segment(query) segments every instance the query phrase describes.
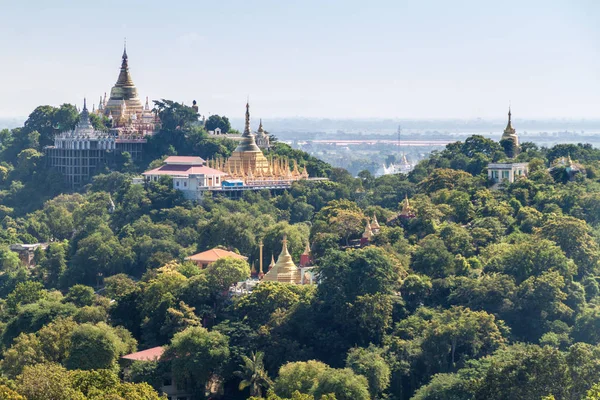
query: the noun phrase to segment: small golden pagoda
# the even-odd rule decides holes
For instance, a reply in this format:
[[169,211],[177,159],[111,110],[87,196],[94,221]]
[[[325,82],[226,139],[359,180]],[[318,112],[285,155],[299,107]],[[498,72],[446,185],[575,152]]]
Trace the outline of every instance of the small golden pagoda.
[[415,214],[411,206],[410,205],[407,195],[405,195],[405,199],[403,203],[402,210],[399,215],[402,218],[414,218]]
[[368,241],[371,240],[374,235],[373,230],[372,232],[371,224],[367,221],[364,232],[363,231],[362,238]]
[[370,226],[371,224],[371,229],[374,234],[378,234],[380,231],[380,226],[377,219],[376,215],[374,214]]
[[294,263],[287,247],[287,237],[284,235],[282,250],[276,262],[264,276],[263,281],[274,281],[286,283],[300,284],[302,280],[301,271]]
[[258,172],[264,174],[268,173],[269,169],[269,162],[255,142],[255,138],[250,129],[250,122],[249,103],[246,104],[245,128],[241,140],[239,144],[232,154],[230,158],[226,161],[224,171],[232,170],[233,171],[240,171],[240,175],[244,175],[244,173],[253,172],[254,176]]

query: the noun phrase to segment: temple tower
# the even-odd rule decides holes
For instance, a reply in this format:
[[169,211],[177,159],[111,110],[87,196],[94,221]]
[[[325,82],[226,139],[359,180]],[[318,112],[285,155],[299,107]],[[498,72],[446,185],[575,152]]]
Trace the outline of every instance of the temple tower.
[[511,116],[511,110],[509,106],[508,117],[508,122],[506,127],[503,133],[501,140],[502,141],[508,140],[512,142],[512,154],[507,154],[511,157],[517,156],[519,149],[519,140],[515,130],[512,125]]
[[269,163],[268,161],[256,143],[255,138],[250,129],[250,123],[249,102],[246,105],[245,128],[240,142],[226,163],[225,168],[231,168],[231,170],[250,171],[254,174],[258,173],[267,174],[269,169]]
[[128,114],[141,114],[143,110],[143,104],[139,98],[137,89],[131,77],[128,66],[128,56],[126,51],[126,47],[124,47],[120,72],[116,83],[111,90],[109,99],[104,108],[104,113],[107,115],[112,115],[114,119],[120,116],[123,100],[125,103]]

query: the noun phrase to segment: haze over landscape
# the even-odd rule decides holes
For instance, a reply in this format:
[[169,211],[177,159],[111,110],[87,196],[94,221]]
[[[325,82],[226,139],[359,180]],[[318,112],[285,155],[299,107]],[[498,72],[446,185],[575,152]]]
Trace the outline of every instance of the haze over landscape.
[[364,1],[305,1],[296,3],[276,1],[179,2],[172,4],[168,18],[164,15],[161,1],[127,2],[112,0],[96,2],[30,0],[3,4],[0,28],[0,48],[11,57],[4,58],[0,70],[0,118],[25,118],[38,104],[80,104],[84,95],[93,103],[112,86],[118,68],[123,38],[127,37],[132,75],[143,97],[173,99],[190,104],[196,98],[202,112],[241,117],[246,98],[250,95],[255,117],[368,118],[504,118],[510,100],[518,118],[597,118],[600,105],[600,3],[592,0],[562,1],[507,1],[490,3],[477,1],[375,1],[366,8]]
[[0,1],[0,160],[0,400],[600,400],[600,4],[597,0],[313,1],[128,1]]

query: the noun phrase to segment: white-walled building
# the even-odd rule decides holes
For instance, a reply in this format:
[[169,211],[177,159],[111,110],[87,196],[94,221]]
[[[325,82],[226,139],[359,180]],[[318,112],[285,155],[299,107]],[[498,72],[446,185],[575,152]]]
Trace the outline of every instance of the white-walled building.
[[528,163],[491,163],[487,165],[488,174],[488,178],[496,183],[501,183],[505,182],[512,183],[519,178],[526,177],[528,173]]
[[143,175],[146,181],[158,181],[161,176],[168,176],[172,178],[173,188],[182,191],[186,199],[193,200],[201,200],[205,192],[211,188],[221,187],[222,180],[226,173],[209,167],[205,165],[205,161],[201,157],[185,156],[172,156],[165,159],[165,165],[143,173]]

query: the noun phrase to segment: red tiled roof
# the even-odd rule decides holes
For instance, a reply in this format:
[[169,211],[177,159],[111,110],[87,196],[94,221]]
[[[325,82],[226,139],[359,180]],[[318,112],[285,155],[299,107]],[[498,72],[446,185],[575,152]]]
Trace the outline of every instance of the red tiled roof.
[[201,165],[205,163],[205,160],[200,157],[196,156],[169,156],[163,161],[167,164],[180,164],[197,165]]
[[162,355],[164,351],[164,347],[160,346],[156,347],[137,352],[122,356],[123,359],[138,361],[155,361],[159,360]]
[[143,173],[144,176],[155,175],[184,176],[188,176],[193,174],[216,175],[226,175],[226,173],[206,166],[178,165],[170,164],[172,165],[164,165],[160,167]]
[[245,257],[233,252],[217,248],[215,248],[199,253],[195,254],[186,258],[186,260],[197,261],[207,263],[211,263],[221,258],[227,257],[231,257],[239,259],[247,260],[247,257]]

